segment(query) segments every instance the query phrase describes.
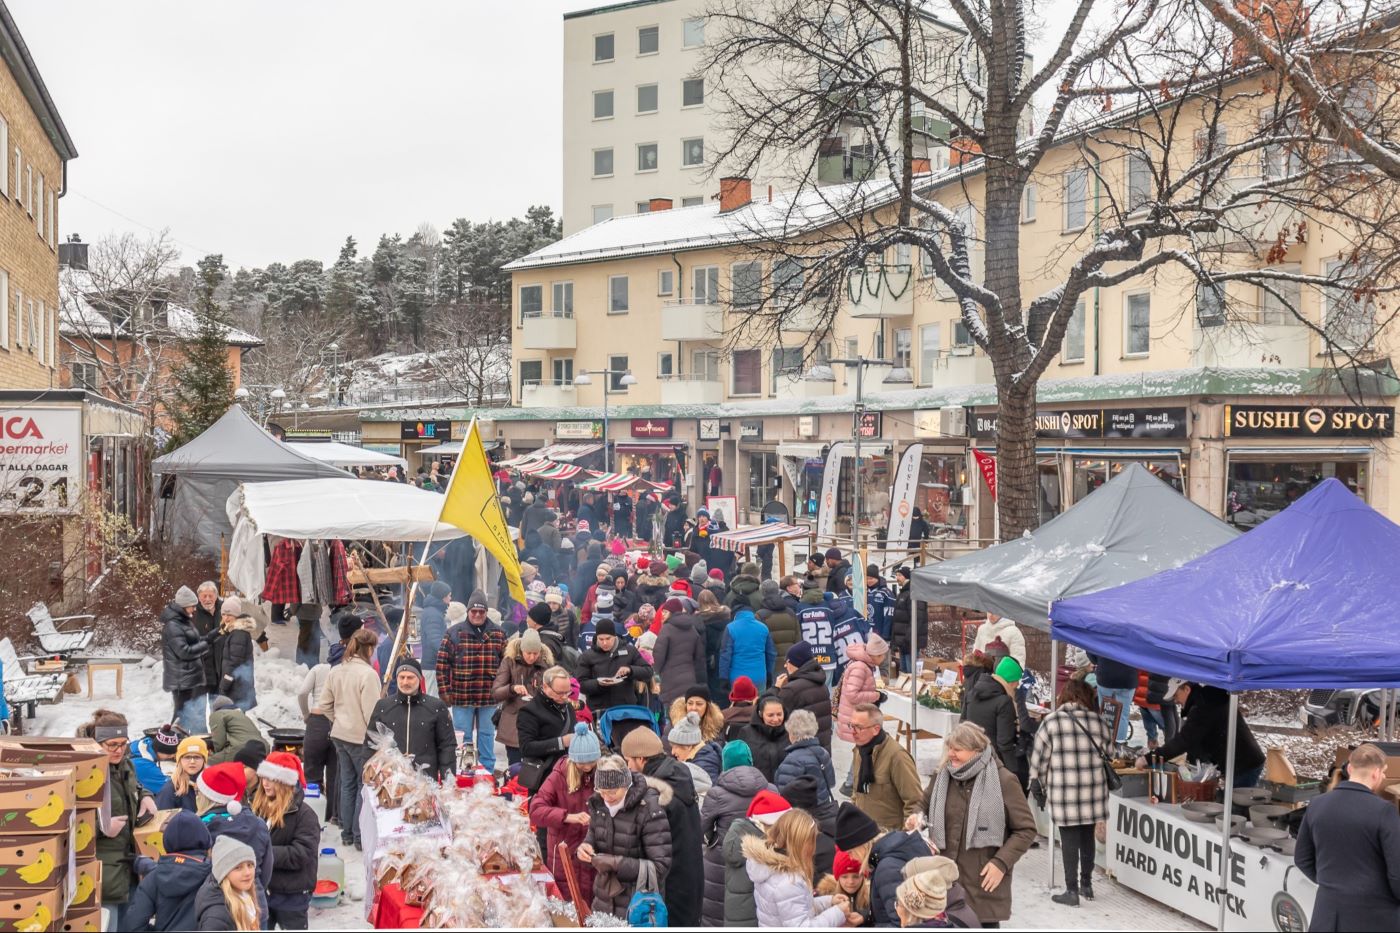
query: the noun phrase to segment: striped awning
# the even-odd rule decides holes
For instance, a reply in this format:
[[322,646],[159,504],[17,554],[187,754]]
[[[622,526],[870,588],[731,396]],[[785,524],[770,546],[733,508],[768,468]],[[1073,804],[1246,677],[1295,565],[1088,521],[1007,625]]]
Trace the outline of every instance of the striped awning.
[[743,526],[711,536],[710,546],[733,552],[743,551],[747,546],[770,544],[791,540],[808,538],[811,530],[804,526],[781,523],[768,523],[754,526]]
[[575,484],[578,489],[583,490],[607,492],[622,492],[641,484],[648,486],[652,485],[637,475],[633,474],[605,473],[593,473],[590,479],[580,481]]
[[496,466],[506,468],[518,468],[523,466],[540,462],[540,458],[535,453],[531,452],[497,463]]
[[556,443],[534,452],[535,457],[557,461],[572,462],[603,449],[603,445],[599,443],[572,444]]
[[567,480],[572,479],[583,472],[583,468],[574,464],[556,463],[545,463],[542,469],[530,471],[530,475],[537,479],[554,480]]

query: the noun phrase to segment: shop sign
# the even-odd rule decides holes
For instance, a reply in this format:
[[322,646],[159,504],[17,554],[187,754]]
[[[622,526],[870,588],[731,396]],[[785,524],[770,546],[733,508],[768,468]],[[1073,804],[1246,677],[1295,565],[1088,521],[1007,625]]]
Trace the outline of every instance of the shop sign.
[[82,485],[83,438],[81,409],[0,409],[0,514],[59,514],[73,512],[79,502]]
[[555,424],[555,434],[558,439],[583,440],[602,439],[602,427],[600,421],[560,421]]
[[1318,888],[1293,868],[1292,857],[1258,849],[1239,840],[1232,840],[1225,890],[1220,891],[1220,869],[1223,850],[1220,834],[1213,823],[1193,823],[1168,808],[1112,794],[1106,848],[1108,873],[1123,885],[1213,927],[1218,921],[1220,900],[1226,902],[1225,930],[1257,930],[1306,931]]
[[[1036,413],[1036,438],[1183,438],[1187,436],[1187,410],[1183,407],[1158,408],[1086,409],[1041,410]],[[974,414],[974,438],[996,438],[998,417],[994,414]]]
[[855,423],[858,434],[862,439],[878,438],[882,437],[883,411],[864,411],[855,416]]
[[435,440],[441,442],[452,440],[452,422],[447,420],[441,421],[421,421],[401,421],[401,439],[414,439]]
[[1339,406],[1225,405],[1225,437],[1390,437],[1394,435],[1395,412],[1393,408],[1374,406]]
[[698,420],[698,439],[701,441],[718,441],[721,435],[720,424],[720,420],[715,418],[704,418]]
[[744,420],[740,422],[740,440],[762,440],[763,436],[763,422],[760,420]]
[[799,437],[808,438],[817,436],[817,416],[809,415],[798,417],[798,428],[797,432]]
[[672,419],[631,419],[630,425],[631,429],[631,434],[634,438],[653,439],[669,439],[672,435]]

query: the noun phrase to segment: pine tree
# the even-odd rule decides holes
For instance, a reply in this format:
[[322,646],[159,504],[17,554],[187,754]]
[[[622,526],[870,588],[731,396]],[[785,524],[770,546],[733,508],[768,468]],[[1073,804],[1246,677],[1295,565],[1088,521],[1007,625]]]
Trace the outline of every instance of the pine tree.
[[175,431],[170,443],[172,449],[193,440],[224,414],[234,402],[233,376],[228,367],[227,327],[224,311],[214,297],[228,273],[221,255],[213,254],[199,260],[194,292],[197,329],[195,335],[183,343],[184,360],[172,371],[172,399],[169,408],[175,424]]

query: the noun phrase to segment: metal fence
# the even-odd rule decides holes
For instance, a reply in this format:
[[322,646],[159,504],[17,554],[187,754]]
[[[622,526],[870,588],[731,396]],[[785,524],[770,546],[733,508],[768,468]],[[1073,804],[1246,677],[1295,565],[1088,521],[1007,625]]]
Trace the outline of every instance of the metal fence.
[[328,399],[325,408],[347,408],[406,403],[436,403],[459,402],[488,407],[507,407],[511,400],[510,386],[508,382],[490,383],[479,392],[465,392],[442,381],[407,383],[390,386],[345,390],[336,398]]

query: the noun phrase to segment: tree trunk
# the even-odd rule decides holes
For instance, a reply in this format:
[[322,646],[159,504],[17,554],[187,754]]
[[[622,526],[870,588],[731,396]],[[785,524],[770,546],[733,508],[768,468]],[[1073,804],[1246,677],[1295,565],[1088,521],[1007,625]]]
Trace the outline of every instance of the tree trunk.
[[997,431],[997,468],[998,512],[1000,520],[1000,537],[1002,541],[1013,540],[1039,524],[1039,488],[1036,458],[1035,395],[1013,394],[999,386],[999,405]]

